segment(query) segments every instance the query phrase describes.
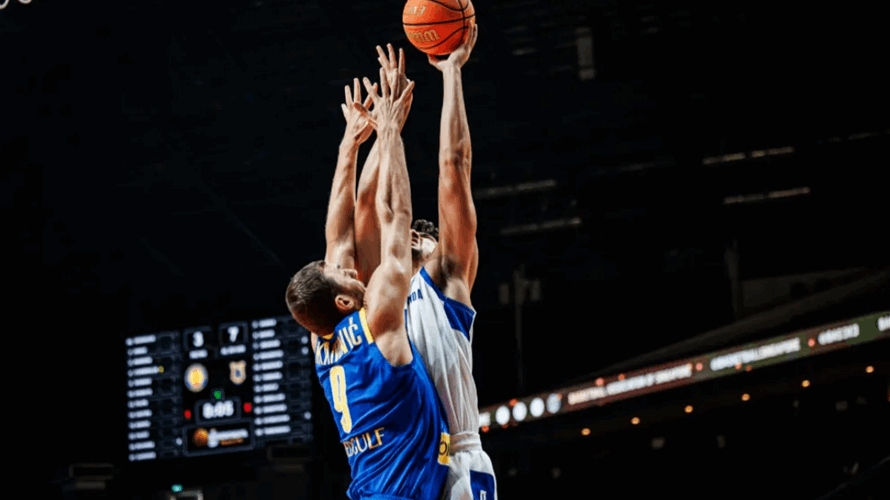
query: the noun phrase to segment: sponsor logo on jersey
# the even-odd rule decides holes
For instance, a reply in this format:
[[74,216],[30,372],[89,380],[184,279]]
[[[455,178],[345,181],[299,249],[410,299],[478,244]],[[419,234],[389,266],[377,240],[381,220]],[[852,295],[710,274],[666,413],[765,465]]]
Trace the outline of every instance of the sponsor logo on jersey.
[[384,427],[380,427],[373,430],[354,437],[342,442],[347,454],[348,458],[378,447],[383,444],[384,431]]

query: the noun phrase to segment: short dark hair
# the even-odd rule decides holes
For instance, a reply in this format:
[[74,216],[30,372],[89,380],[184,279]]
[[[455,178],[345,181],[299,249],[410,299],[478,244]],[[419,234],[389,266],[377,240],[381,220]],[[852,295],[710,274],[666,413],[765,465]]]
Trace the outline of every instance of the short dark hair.
[[412,228],[419,233],[422,233],[430,236],[438,242],[438,235],[439,233],[437,228],[432,222],[422,219],[418,219],[413,222]]
[[335,298],[340,292],[340,286],[323,273],[324,260],[310,262],[294,275],[287,288],[286,295],[287,306],[298,323],[313,332],[321,335],[333,332],[343,315],[336,307]]

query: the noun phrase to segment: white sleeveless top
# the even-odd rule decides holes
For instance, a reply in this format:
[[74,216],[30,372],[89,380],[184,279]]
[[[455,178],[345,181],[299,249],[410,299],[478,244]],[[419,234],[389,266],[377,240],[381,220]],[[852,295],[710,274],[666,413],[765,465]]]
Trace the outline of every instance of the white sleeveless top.
[[476,313],[473,308],[445,296],[434,283],[425,269],[421,268],[420,272],[413,277],[405,311],[405,321],[410,339],[422,357],[437,390],[447,418],[450,434],[454,436],[461,433],[476,434],[479,428],[479,416],[476,386],[472,373],[472,349],[473,325]]

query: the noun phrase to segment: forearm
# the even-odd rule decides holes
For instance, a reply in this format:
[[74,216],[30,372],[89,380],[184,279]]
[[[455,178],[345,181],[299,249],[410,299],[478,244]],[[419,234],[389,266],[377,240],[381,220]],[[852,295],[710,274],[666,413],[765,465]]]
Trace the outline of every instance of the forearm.
[[350,254],[346,256],[352,258],[352,250],[348,248],[354,239],[355,184],[356,180],[356,163],[359,144],[355,141],[344,138],[340,145],[338,159],[331,190],[325,227],[325,233],[328,250],[327,258],[333,260],[339,260],[339,256],[332,253],[346,251]]
[[375,141],[361,172],[359,180],[355,211],[355,232],[356,268],[362,281],[367,284],[375,269],[379,266],[381,241],[380,236],[380,229],[376,207],[376,193],[379,176],[380,159],[378,142]]
[[444,96],[440,135],[439,176],[439,215],[440,245],[444,268],[449,276],[466,278],[469,285],[475,278],[475,271],[478,252],[475,239],[477,224],[477,218],[471,190],[471,147],[469,130],[463,94],[460,67],[448,65],[443,68],[444,84]]
[[378,130],[378,137],[380,161],[380,169],[376,195],[376,205],[382,230],[393,223],[393,219],[407,217],[409,226],[411,215],[411,201],[410,186],[404,150],[403,143],[397,128],[393,127],[388,127]]
[[450,65],[443,68],[444,88],[443,104],[440,128],[440,149],[439,153],[440,165],[448,164],[464,170],[462,173],[469,177],[470,172],[471,148],[470,135],[463,94],[461,69],[455,65]]

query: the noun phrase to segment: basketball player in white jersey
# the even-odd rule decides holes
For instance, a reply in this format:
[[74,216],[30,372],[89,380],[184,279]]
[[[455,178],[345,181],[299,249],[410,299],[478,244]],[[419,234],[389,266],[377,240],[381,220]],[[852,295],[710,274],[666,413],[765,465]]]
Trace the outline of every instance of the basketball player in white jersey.
[[[425,221],[416,221],[411,233],[414,274],[405,312],[409,336],[422,357],[433,380],[447,416],[451,438],[451,457],[444,498],[450,500],[497,500],[496,482],[491,460],[481,447],[476,386],[472,373],[472,343],[475,312],[471,304],[470,294],[475,280],[478,263],[478,249],[475,236],[477,223],[471,188],[471,143],[463,96],[461,72],[475,44],[478,28],[474,25],[467,33],[463,44],[443,61],[430,56],[428,61],[444,75],[444,98],[441,120],[439,162],[439,236],[437,241],[435,226]],[[354,217],[357,260],[360,278],[367,281],[379,261],[369,249],[378,248],[379,232],[375,226],[373,197],[376,190],[376,164],[370,155],[360,177]],[[403,69],[403,52],[397,63],[391,46],[388,56],[378,47],[381,62],[390,83],[399,86],[407,84]]]

